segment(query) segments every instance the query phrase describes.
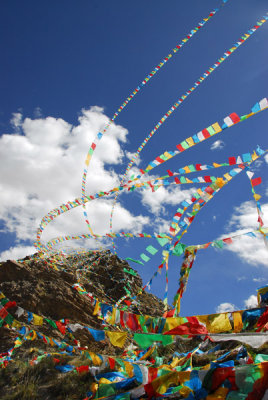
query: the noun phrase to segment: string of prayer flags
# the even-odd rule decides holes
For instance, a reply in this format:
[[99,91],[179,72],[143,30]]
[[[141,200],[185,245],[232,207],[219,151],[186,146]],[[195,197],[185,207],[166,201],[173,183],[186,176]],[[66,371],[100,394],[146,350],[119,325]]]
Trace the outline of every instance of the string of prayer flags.
[[[46,248],[50,248],[54,245],[58,243],[66,240],[75,239],[80,239],[89,238],[93,236],[87,234],[85,235],[71,236],[67,236],[54,239],[47,243],[46,247],[40,245],[40,234],[38,239],[39,243],[36,243],[39,248],[43,250]],[[135,235],[121,232],[121,233],[114,234],[114,237],[150,237],[148,238],[155,237],[161,239],[162,235],[149,235],[144,233]],[[257,147],[256,153],[255,151],[251,156],[252,161],[255,161],[258,157],[260,155],[264,154],[265,152]],[[231,176],[235,176],[237,170],[234,170],[224,175],[227,180],[232,180]],[[66,212],[67,208],[65,211],[62,206],[56,211],[55,209],[55,216],[60,214],[62,212]],[[229,165],[234,165],[235,162],[243,162],[238,158],[234,161],[229,157]],[[46,225],[52,221],[46,218],[43,220],[42,231]],[[243,160],[249,159],[248,154],[242,155]],[[215,183],[219,184],[219,178],[213,178]],[[194,196],[194,198],[201,196],[197,193]],[[203,169],[204,167],[198,165],[199,169]],[[196,182],[196,178],[194,180],[188,182]],[[100,235],[96,235],[96,237],[103,237]],[[106,234],[106,236],[111,236],[111,234]],[[220,164],[216,163],[216,167]],[[80,204],[76,204],[77,207]],[[89,196],[94,197],[95,196]]]
[[[98,143],[102,138],[104,134],[119,115],[119,114],[127,105],[141,89],[142,87],[146,85],[149,80],[166,64],[173,54],[169,52],[169,55],[162,60],[152,71],[149,75],[146,76],[140,84],[135,89],[125,100],[114,114],[112,118],[110,118],[108,122],[102,130],[103,131],[99,132],[89,148],[85,163],[82,179],[82,183],[81,187],[82,197],[85,197],[86,191],[86,182],[89,164],[93,154],[96,148]],[[175,54],[188,42],[190,38],[200,30],[216,13],[218,10],[217,8],[210,13],[208,17],[203,19],[197,26],[197,27],[191,30],[191,32],[171,51]],[[93,232],[89,222],[87,212],[83,202],[83,212],[87,226],[89,230],[91,235],[93,235]],[[224,5],[225,1],[221,4]]]
[[[185,252],[185,246],[181,242],[182,237],[186,232],[201,209],[228,183],[241,172],[249,167],[251,163],[257,160],[261,153],[259,147],[253,154],[245,153],[236,158],[230,156],[229,163],[221,164],[215,163],[211,166],[196,164],[190,164],[177,172],[168,171],[168,177],[155,178],[145,182],[140,182],[141,175],[133,176],[126,182],[127,173],[140,153],[151,138],[165,121],[180,105],[210,74],[260,27],[267,21],[268,17],[266,16],[244,35],[212,66],[202,75],[186,93],[179,98],[148,134],[129,163],[119,186],[108,191],[101,191],[95,195],[85,196],[85,189],[87,170],[98,141],[102,138],[114,118],[110,119],[102,131],[97,134],[96,140],[92,143],[87,156],[82,182],[82,196],[58,207],[49,212],[42,220],[37,233],[36,246],[40,252],[44,252],[45,256],[50,255],[56,245],[72,239],[102,238],[106,236],[112,239],[119,237],[127,238],[131,237],[156,238],[161,247],[166,247],[162,252],[163,260],[153,277],[160,273],[164,265],[166,270],[165,276],[166,280],[164,299],[165,308],[167,309],[168,281],[168,261],[170,254],[180,256]],[[197,189],[194,195],[182,201],[172,219],[169,230],[171,237],[160,235],[150,235],[145,233],[135,234],[122,232],[118,233],[112,232],[112,222],[113,214],[118,195],[122,191],[132,191],[138,188],[150,189],[154,192],[161,186],[167,186],[176,184],[192,184],[194,183],[205,183],[209,185]],[[178,144],[175,151],[166,151],[149,164],[145,170],[141,170],[142,175],[180,153],[238,123],[245,120],[268,107],[268,99],[263,99],[252,107],[252,112],[240,117],[237,113],[232,113],[225,117],[222,124],[216,122]],[[41,235],[45,227],[58,216],[78,206],[83,206],[83,211],[90,233],[86,235],[66,236],[53,239],[45,245],[41,243]],[[110,233],[105,235],[95,235],[90,226],[84,203],[110,195],[114,195],[114,201],[110,218]],[[189,173],[229,165],[235,166],[221,177],[209,175],[196,177],[191,180],[183,175]],[[261,178],[251,179],[252,190],[257,203],[259,228],[260,232],[266,240],[266,234],[263,229],[263,222],[261,217],[260,196],[254,192],[254,187],[261,183]],[[140,260],[128,259],[143,265],[151,260],[153,256],[159,252],[159,248],[149,245],[140,256]],[[182,275],[176,303],[176,312],[179,312],[179,302],[186,285],[188,277],[186,266]],[[222,248],[233,241],[230,237],[225,240],[219,239],[208,244],[218,248]],[[43,324],[43,319],[28,312],[28,322],[37,325]],[[118,306],[123,300],[128,306],[132,303],[126,299],[132,295],[129,288],[123,285],[126,295],[117,301]],[[56,321],[57,328],[64,334],[67,326],[60,321]],[[187,252],[196,254],[196,248],[189,246]],[[127,102],[123,104],[118,111],[119,113],[134,96],[131,95]],[[173,246],[172,242],[177,234],[177,241]],[[148,282],[147,287],[151,284],[153,278]],[[132,94],[138,94],[139,88]],[[151,77],[160,69],[157,68]],[[117,112],[114,117],[118,116]]]
[[[205,81],[208,76],[219,66],[238,48],[261,26],[268,20],[268,16],[264,16],[261,20],[257,22],[255,26],[250,29],[227,51],[219,58],[217,62],[212,65],[193,85],[190,89],[185,92],[171,107],[163,116],[155,126],[150,132],[141,144],[137,150],[133,157],[129,163],[121,181],[120,186],[125,182],[128,172],[133,165],[138,156],[145,146],[161,126],[166,120],[183,102],[201,83]],[[114,210],[118,195],[117,193],[114,201],[110,217],[110,228],[112,232],[112,221]]]
[[176,316],[179,315],[180,311],[180,303],[183,293],[185,292],[188,281],[190,271],[193,265],[194,261],[196,257],[197,249],[192,250],[191,252],[187,247],[185,250],[183,263],[181,267],[179,284],[179,288],[174,298],[173,304],[174,306],[174,312]]
[[[208,139],[212,136],[232,126],[236,123],[243,121],[251,117],[259,112],[268,108],[268,105],[261,108],[254,112],[252,112],[243,117],[239,117],[236,113],[232,113],[224,119],[224,123],[221,128],[218,122],[215,123],[210,126],[209,127],[186,139],[176,146],[178,150],[174,151],[167,151],[154,159],[149,164],[144,170],[140,170],[142,174],[144,174],[150,171],[154,168],[193,146],[203,141]],[[191,172],[195,172],[196,168],[192,165],[187,167],[187,173]],[[268,104],[268,101],[266,97],[260,101],[264,104]],[[173,176],[172,172],[170,170],[168,175]],[[179,174],[186,172],[181,169]]]

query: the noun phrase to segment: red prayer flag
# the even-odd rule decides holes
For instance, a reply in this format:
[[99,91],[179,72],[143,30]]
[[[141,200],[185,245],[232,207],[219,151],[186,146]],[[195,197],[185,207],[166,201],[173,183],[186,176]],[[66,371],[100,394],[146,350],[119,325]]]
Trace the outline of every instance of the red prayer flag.
[[81,366],[76,368],[77,372],[79,373],[88,372],[89,370],[89,366],[87,365],[83,365]]
[[229,165],[235,165],[236,163],[236,158],[234,157],[229,157]]
[[187,322],[176,327],[164,333],[164,335],[184,335],[203,334],[207,334],[208,332],[207,328],[199,322],[197,318],[195,317],[188,317],[188,322]]
[[267,330],[266,327],[266,325],[268,321],[268,306],[267,309],[265,311],[258,320],[257,325],[256,324],[257,330],[255,331],[260,332],[262,330]]
[[163,315],[163,318],[166,318],[173,317],[175,313],[175,309],[171,309],[173,310],[166,311]]
[[8,313],[4,307],[1,309],[0,310],[0,318],[5,319],[5,318],[8,314]]
[[149,367],[148,370],[148,383],[152,382],[153,380],[157,378],[158,369],[154,367]]
[[205,189],[205,193],[206,192],[210,194],[213,194],[214,190],[209,186]]
[[259,178],[255,178],[251,180],[252,186],[256,186],[262,183],[262,181],[261,177],[257,177]]
[[202,130],[202,133],[205,138],[209,138],[210,136],[210,135],[207,129],[203,129],[205,130]]
[[65,335],[66,331],[66,326],[59,321],[56,321],[56,324],[59,331],[64,335]]
[[235,113],[231,113],[229,116],[232,120],[235,124],[236,123],[240,121],[240,117]]
[[16,307],[17,303],[16,305],[16,301],[8,301],[4,306],[6,309],[14,307]]
[[115,360],[113,358],[109,357],[108,356],[109,365],[110,363],[110,368],[113,370],[115,367]]
[[205,183],[206,182],[212,182],[210,176],[204,176]]
[[177,149],[181,152],[185,150],[181,145],[182,144],[178,144],[177,146],[176,144]]

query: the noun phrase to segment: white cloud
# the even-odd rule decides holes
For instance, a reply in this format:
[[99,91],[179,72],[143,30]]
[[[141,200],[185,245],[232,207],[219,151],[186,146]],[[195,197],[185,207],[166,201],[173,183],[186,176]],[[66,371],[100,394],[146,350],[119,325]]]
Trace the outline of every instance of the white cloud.
[[237,310],[237,308],[234,304],[226,302],[222,303],[218,306],[216,308],[216,313],[220,313],[229,312],[236,310]]
[[261,277],[259,278],[253,278],[253,281],[256,282],[263,282],[267,279]]
[[16,260],[22,258],[23,258],[28,255],[34,254],[36,251],[36,249],[32,246],[17,246],[13,247],[9,247],[11,248],[0,253],[0,260],[3,261],[10,259],[11,260]]
[[[132,152],[126,151],[126,153],[125,153],[127,158],[130,160],[132,160],[134,157],[135,156],[135,160],[133,164],[134,165],[139,165],[141,161],[139,154],[137,157],[136,155],[137,154]],[[139,175],[139,170],[138,173]]]
[[248,299],[244,300],[244,304],[245,308],[253,308],[258,306],[257,298],[258,297],[254,295],[250,295]]
[[222,149],[225,145],[225,144],[222,140],[218,140],[216,141],[211,145],[210,149],[213,150],[218,150]]
[[13,112],[12,117],[10,121],[11,124],[17,133],[18,132],[20,131],[20,128],[22,124],[22,114],[19,112],[15,113],[14,114]]
[[[177,186],[170,186],[168,189],[162,186],[155,192],[150,191],[152,190],[141,191],[142,199],[142,203],[154,214],[158,215],[165,211],[165,205],[169,204],[170,205],[176,205],[178,206],[180,202],[190,197],[197,189],[193,188],[186,190],[182,190]],[[175,208],[174,211],[175,214]]]
[[[0,167],[1,171],[0,192],[0,219],[4,224],[3,232],[15,233],[19,249],[25,240],[35,241],[35,233],[41,219],[47,212],[60,205],[81,195],[81,184],[84,161],[89,147],[96,135],[108,122],[108,117],[103,113],[103,109],[95,106],[81,112],[76,126],[71,125],[62,119],[50,117],[34,119],[25,118],[19,113],[13,114],[12,125],[16,133],[4,134],[0,137]],[[119,179],[112,166],[123,162],[124,153],[120,145],[126,142],[128,131],[120,125],[112,124],[97,147],[89,167],[86,192],[90,194],[111,189],[119,185]],[[43,237],[48,240],[54,236],[88,232],[80,207],[61,216],[51,223],[46,230]],[[90,220],[97,233],[109,232],[109,220],[112,203],[112,199],[91,201],[87,206]],[[143,225],[149,223],[149,218],[141,215],[134,215],[118,203],[116,208],[113,226],[115,230],[136,231],[142,231]],[[20,127],[20,135],[16,130]]]
[[[242,236],[234,241],[234,243],[225,247],[226,250],[236,253],[244,262],[255,266],[262,265],[268,268],[268,252],[264,242],[262,235],[258,234],[255,239],[248,236]],[[236,231],[228,232],[228,236],[238,235],[251,230],[256,230],[258,227],[256,206],[254,202],[248,201],[241,204],[240,207],[235,208],[235,210],[228,225],[228,228],[236,227]],[[268,203],[262,205],[263,216],[262,219],[267,227]]]

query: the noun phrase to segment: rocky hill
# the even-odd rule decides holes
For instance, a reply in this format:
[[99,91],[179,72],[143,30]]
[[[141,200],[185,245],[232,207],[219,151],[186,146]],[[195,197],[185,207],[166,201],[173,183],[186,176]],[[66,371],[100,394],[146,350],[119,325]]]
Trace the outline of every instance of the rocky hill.
[[[138,273],[130,267],[126,261],[120,259],[109,251],[96,251],[62,258],[57,255],[47,258],[37,255],[29,256],[22,260],[2,262],[0,266],[0,356],[0,399],[68,399],[113,398],[132,399],[156,397],[150,394],[150,382],[157,381],[164,375],[192,370],[207,370],[213,362],[218,363],[222,369],[241,365],[252,365],[257,355],[262,364],[268,360],[268,348],[266,340],[260,336],[267,331],[267,311],[265,307],[258,315],[258,320],[251,314],[245,330],[253,332],[262,317],[263,319],[258,338],[262,340],[260,345],[252,345],[230,336],[230,340],[217,343],[209,335],[197,330],[201,325],[190,319],[181,322],[188,330],[185,335],[160,335],[159,324],[163,322],[164,304],[156,297],[143,291],[132,303],[128,299],[134,297],[142,290],[142,281]],[[162,391],[166,398],[186,398],[193,389],[186,389],[177,379],[175,387],[182,386],[176,391],[167,387],[174,387],[171,381]],[[215,390],[207,382],[199,398],[215,399],[205,396]],[[148,315],[156,319],[150,319],[143,325],[137,315]],[[110,305],[114,305],[123,298],[120,304],[121,311],[117,313]],[[118,324],[110,323],[113,315]],[[268,388],[268,369],[266,369],[266,382]],[[236,326],[233,320],[232,329]]]

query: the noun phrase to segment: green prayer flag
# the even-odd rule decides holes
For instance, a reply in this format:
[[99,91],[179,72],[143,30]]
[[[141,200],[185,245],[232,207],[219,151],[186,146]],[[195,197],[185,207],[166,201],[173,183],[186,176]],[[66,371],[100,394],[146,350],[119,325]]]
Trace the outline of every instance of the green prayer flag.
[[186,141],[182,141],[181,144],[181,145],[184,149],[188,149],[190,147],[188,143]]
[[213,247],[220,248],[220,249],[224,247],[224,242],[222,240],[219,240],[215,241],[212,245]]
[[146,246],[146,249],[150,254],[155,255],[158,251],[159,250],[155,248],[151,245],[150,244],[147,248]]
[[178,243],[175,247],[173,251],[172,255],[179,256],[181,256],[184,252],[186,245],[182,244],[183,243]]
[[149,257],[143,253],[141,255],[140,253],[140,258],[144,261],[146,262],[150,260],[150,257]]
[[12,315],[8,314],[5,318],[5,322],[9,325],[11,325],[14,319],[14,317]]
[[124,267],[123,271],[131,275],[136,276],[137,274],[137,272],[132,269],[129,269],[129,270],[125,268]]
[[174,341],[173,340],[171,335],[153,334],[144,334],[134,333],[134,337],[133,338],[140,348],[144,349],[149,347],[155,342],[160,342],[165,346],[170,344]]
[[256,363],[267,362],[268,360],[268,355],[266,354],[258,354],[255,358],[254,362]]
[[7,298],[3,298],[0,300],[0,304],[4,306],[7,302],[8,303],[9,300]]
[[116,391],[115,384],[111,383],[112,384],[100,384],[96,394],[97,394],[97,398],[107,397],[112,395],[116,394]]
[[139,315],[138,318],[139,323],[143,331],[143,332],[147,333],[148,331],[148,329],[146,325],[145,324],[145,317],[143,315]]
[[45,318],[45,321],[50,324],[53,328],[57,329],[57,327],[56,323],[52,320]]
[[169,159],[163,154],[158,157],[160,158],[165,161],[166,161]]
[[164,246],[168,243],[169,240],[166,238],[158,238],[160,237],[156,238],[156,239],[162,248]]
[[189,165],[188,164],[188,168],[189,168],[191,172],[195,172],[196,170],[193,164]]
[[128,261],[131,261],[136,263],[139,264],[144,265],[143,262],[139,261],[141,260],[136,260],[132,258],[129,257],[125,259]]
[[215,133],[215,131],[212,126],[210,126],[206,128],[210,135],[214,135]]

